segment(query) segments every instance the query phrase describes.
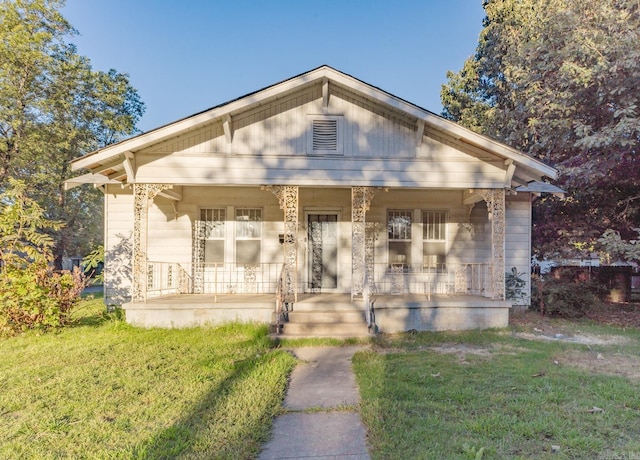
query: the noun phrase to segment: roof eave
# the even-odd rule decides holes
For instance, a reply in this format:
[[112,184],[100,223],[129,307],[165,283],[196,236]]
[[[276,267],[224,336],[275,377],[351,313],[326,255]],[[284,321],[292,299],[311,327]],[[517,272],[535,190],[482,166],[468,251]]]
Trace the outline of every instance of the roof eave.
[[360,93],[380,103],[405,113],[450,136],[514,161],[517,165],[533,172],[535,176],[557,179],[557,170],[506,145],[482,135],[382,90],[351,76],[325,65],[215,107],[96,151],[72,161],[72,170],[87,169],[103,164],[126,152],[134,152],[156,143],[164,141],[172,137],[198,128],[255,105],[262,104],[285,93],[303,88],[325,78],[334,83]]

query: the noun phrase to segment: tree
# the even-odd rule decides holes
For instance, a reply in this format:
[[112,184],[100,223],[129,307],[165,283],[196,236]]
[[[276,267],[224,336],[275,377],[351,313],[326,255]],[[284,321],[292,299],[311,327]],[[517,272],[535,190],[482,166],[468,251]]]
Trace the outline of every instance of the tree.
[[535,210],[534,241],[541,252],[557,252],[593,242],[608,228],[614,228],[627,238],[640,223],[640,166],[638,157],[640,84],[640,4],[635,0],[487,0],[484,6],[487,15],[475,55],[468,59],[459,73],[448,73],[448,83],[442,87],[443,116],[502,141],[558,168],[560,172],[559,185],[569,192],[567,200],[544,199],[539,201]]
[[0,0],[0,61],[3,65],[0,69],[0,191],[7,186],[8,177],[20,178],[29,185],[29,192],[45,210],[48,218],[66,222],[63,228],[50,231],[55,240],[55,263],[59,268],[64,254],[84,255],[101,240],[101,196],[96,190],[83,188],[64,192],[63,181],[71,176],[70,161],[88,152],[120,140],[136,132],[136,124],[144,111],[144,106],[126,75],[113,70],[106,72],[94,71],[88,59],[78,54],[74,45],[66,42],[77,33],[58,11],[65,3],[61,0]]

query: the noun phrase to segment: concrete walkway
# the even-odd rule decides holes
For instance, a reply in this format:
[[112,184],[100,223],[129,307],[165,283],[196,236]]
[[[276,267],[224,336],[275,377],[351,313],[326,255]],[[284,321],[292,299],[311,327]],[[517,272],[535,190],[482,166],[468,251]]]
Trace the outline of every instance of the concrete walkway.
[[351,365],[351,360],[356,351],[363,349],[362,347],[314,347],[294,349],[293,353],[301,361],[292,373],[289,387],[284,402],[285,413],[274,420],[272,439],[264,445],[259,460],[285,459],[335,459],[364,460],[370,458],[367,450],[366,433],[357,410],[359,395]]

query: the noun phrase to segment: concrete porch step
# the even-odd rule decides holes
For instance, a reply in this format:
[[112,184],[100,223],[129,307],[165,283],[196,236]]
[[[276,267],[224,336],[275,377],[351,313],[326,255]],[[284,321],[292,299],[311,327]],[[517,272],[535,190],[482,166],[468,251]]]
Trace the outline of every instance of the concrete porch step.
[[326,323],[320,323],[316,324],[310,323],[289,323],[284,324],[281,336],[286,337],[359,337],[369,336],[369,331],[365,323],[357,324],[352,324],[338,323],[334,324]]
[[365,322],[364,311],[354,309],[350,310],[332,310],[310,311],[302,311],[295,309],[288,314],[290,323],[352,323],[361,324]]
[[314,337],[358,337],[367,336],[369,332],[365,322],[364,313],[360,310],[356,309],[342,310],[300,311],[294,308],[294,311],[289,312],[289,321],[283,324],[283,336]]

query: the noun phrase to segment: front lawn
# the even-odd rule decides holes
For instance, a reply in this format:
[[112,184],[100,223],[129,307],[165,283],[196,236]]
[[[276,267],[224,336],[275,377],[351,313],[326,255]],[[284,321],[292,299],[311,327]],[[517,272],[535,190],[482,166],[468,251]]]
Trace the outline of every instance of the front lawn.
[[372,350],[357,354],[353,361],[362,399],[361,414],[368,431],[373,459],[404,458],[408,459],[541,458],[567,459],[600,458],[640,458],[640,333],[639,329],[624,331],[617,329],[583,325],[580,330],[554,329],[550,335],[539,329],[458,333],[418,333],[379,338]]
[[0,458],[40,459],[57,458],[127,458],[146,459],[169,458],[253,458],[268,435],[273,417],[279,412],[289,373],[295,364],[294,358],[285,351],[272,349],[266,325],[171,330],[131,328],[114,315],[103,315],[101,300],[84,301],[78,325],[58,332],[39,336],[34,334],[0,340]]

